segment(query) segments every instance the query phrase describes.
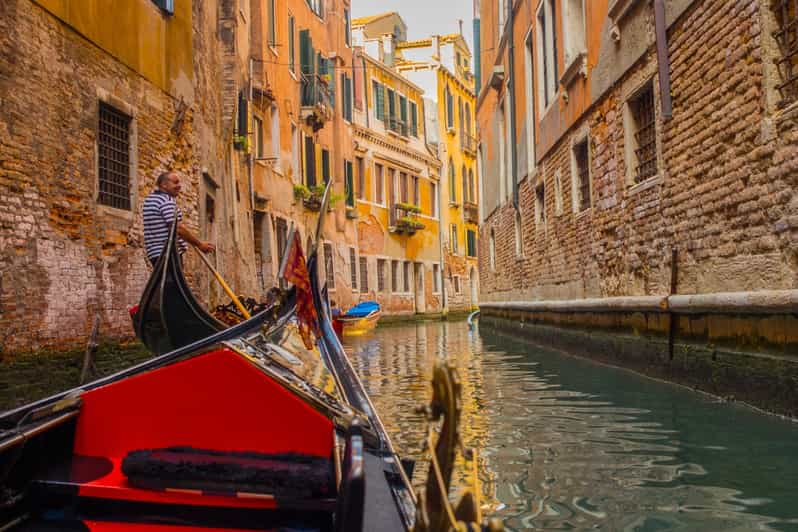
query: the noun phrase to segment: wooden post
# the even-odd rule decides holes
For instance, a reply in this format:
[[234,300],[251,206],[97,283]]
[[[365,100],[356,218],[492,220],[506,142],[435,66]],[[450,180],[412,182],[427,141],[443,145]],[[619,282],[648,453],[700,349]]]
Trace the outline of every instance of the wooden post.
[[87,344],[82,367],[79,384],[84,384],[87,380],[90,370],[93,374],[95,372],[94,361],[94,356],[98,347],[97,340],[97,336],[99,331],[100,319],[100,313],[95,313],[91,335]]
[[[674,357],[674,345],[677,328],[677,317],[673,311],[669,308],[669,324],[668,347],[669,360],[672,361]],[[678,268],[678,251],[676,247],[672,248],[671,265],[671,270],[670,291],[669,296],[675,295],[677,292]]]

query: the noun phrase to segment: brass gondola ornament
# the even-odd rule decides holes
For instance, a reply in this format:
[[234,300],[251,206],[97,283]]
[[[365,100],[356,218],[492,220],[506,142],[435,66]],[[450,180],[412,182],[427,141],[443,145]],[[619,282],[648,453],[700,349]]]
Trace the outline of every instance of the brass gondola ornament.
[[[450,364],[441,362],[434,365],[432,381],[432,397],[429,404],[419,409],[420,413],[424,414],[428,423],[427,439],[425,443],[430,452],[430,466],[425,488],[418,491],[418,499],[414,532],[443,532],[452,531],[463,532],[476,531],[499,532],[504,530],[503,523],[497,519],[492,519],[484,525],[480,505],[480,491],[477,468],[477,452],[473,449],[466,449],[462,444],[459,432],[459,426],[461,411],[461,386],[457,372]],[[464,457],[473,464],[473,486],[465,490],[457,506],[453,508],[448,496],[452,472],[458,448],[462,450]],[[435,431],[434,424],[442,420],[437,442],[434,441]]]

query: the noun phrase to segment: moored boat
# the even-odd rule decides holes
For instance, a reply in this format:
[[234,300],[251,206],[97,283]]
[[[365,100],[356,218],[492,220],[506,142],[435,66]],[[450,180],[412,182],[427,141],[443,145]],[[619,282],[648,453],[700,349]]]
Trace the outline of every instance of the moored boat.
[[345,313],[336,317],[334,320],[339,323],[342,334],[349,335],[359,335],[374,329],[376,326],[381,316],[381,308],[379,304],[373,301],[366,301],[358,304],[351,308]]

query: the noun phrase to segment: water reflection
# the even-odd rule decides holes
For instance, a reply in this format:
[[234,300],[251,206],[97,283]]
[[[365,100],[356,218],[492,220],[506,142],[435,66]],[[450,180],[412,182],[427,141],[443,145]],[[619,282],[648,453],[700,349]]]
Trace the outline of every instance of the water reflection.
[[[394,441],[404,455],[419,459],[425,427],[414,409],[429,400],[429,381],[434,360],[447,358],[459,369],[463,386],[463,436],[466,445],[481,449],[480,473],[483,483],[483,495],[510,530],[609,530],[630,531],[695,530],[798,530],[798,508],[791,504],[798,494],[798,425],[764,416],[735,405],[723,404],[685,390],[531,345],[486,329],[471,333],[464,322],[430,322],[380,328],[371,336],[348,339],[344,342]],[[460,464],[454,482],[462,487],[468,483],[467,469]],[[428,468],[422,460],[413,481],[420,485]]]

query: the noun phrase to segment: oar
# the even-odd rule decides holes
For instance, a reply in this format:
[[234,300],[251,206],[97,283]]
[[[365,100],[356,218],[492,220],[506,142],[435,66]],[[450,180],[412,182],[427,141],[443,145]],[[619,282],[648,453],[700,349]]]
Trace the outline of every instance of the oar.
[[213,274],[224,290],[246,319],[250,319],[251,315],[245,308],[240,301],[221,276],[213,266],[203,252],[197,248],[195,248],[203,261],[208,268]]

